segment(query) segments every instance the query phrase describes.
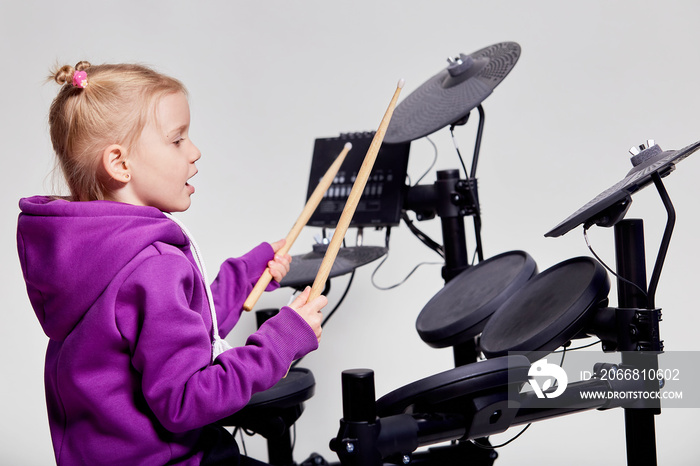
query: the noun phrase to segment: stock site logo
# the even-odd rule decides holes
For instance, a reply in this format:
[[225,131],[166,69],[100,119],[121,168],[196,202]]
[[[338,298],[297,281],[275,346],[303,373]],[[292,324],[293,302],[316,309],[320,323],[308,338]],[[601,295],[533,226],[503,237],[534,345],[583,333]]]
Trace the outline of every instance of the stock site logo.
[[[532,364],[528,372],[528,381],[538,398],[556,398],[564,392],[568,383],[568,378],[566,373],[559,365],[547,363],[547,359],[542,359]],[[557,386],[554,391],[548,392],[553,386]]]

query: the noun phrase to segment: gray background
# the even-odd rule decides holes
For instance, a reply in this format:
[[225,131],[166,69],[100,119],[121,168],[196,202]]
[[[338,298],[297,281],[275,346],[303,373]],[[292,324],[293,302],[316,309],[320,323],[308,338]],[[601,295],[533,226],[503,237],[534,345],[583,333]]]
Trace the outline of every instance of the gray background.
[[[53,157],[47,133],[46,114],[58,87],[43,80],[53,63],[140,62],[181,79],[191,91],[192,137],[202,151],[192,208],[181,216],[199,242],[210,270],[227,257],[242,254],[260,241],[284,237],[303,206],[314,139],[344,132],[376,129],[399,77],[407,80],[402,98],[446,66],[445,58],[503,41],[516,41],[523,47],[519,63],[484,104],[487,118],[478,173],[483,210],[483,237],[486,256],[514,249],[528,250],[542,270],[570,257],[589,254],[579,229],[557,240],[542,235],[600,192],[624,177],[630,167],[627,149],[652,137],[665,149],[678,149],[700,139],[697,87],[700,3],[691,1],[429,1],[152,1],[123,0],[98,2],[2,2],[0,13],[3,65],[0,99],[4,169],[1,193],[0,292],[3,298],[0,326],[1,381],[0,390],[0,461],[4,464],[50,464],[53,460],[43,395],[43,356],[47,341],[29,306],[16,254],[15,231],[19,197],[50,192]],[[320,349],[304,360],[317,379],[316,395],[309,401],[297,427],[296,457],[299,462],[315,451],[334,459],[327,446],[341,418],[340,373],[346,368],[368,367],[375,370],[378,396],[414,380],[452,367],[451,351],[428,348],[415,333],[414,322],[422,307],[442,287],[439,265],[421,267],[402,287],[380,292],[369,281],[374,264],[359,269],[347,300],[325,330]],[[665,310],[661,333],[669,350],[699,350],[692,328],[700,323],[694,290],[700,253],[697,239],[698,155],[687,158],[665,182],[680,216],[656,301]],[[622,411],[586,413],[534,424],[520,439],[501,450],[498,464],[625,464]],[[667,409],[656,420],[660,464],[696,464],[696,409]],[[390,257],[375,278],[383,287],[398,282],[418,263],[437,258],[403,227],[393,230]],[[648,263],[652,263],[666,217],[653,188],[637,195],[629,215],[646,219]],[[447,130],[441,130],[433,138],[440,149],[437,165],[423,182],[433,182],[435,170],[459,167]],[[425,141],[414,142],[408,169],[414,181],[429,166],[433,148]],[[589,236],[598,254],[613,264],[612,230],[592,229]],[[476,126],[475,119],[456,133],[469,164]],[[228,341],[241,345],[254,327],[254,316],[248,313]],[[309,252],[316,230],[307,227],[291,250],[294,255]],[[284,306],[290,291],[282,290],[266,295],[257,308]],[[346,277],[335,280],[329,298],[332,307],[348,282]],[[249,454],[265,459],[263,441],[247,440]],[[433,237],[440,238],[439,220],[418,225]],[[365,244],[382,245],[384,232],[366,232]],[[514,429],[492,439],[499,444],[518,432]]]

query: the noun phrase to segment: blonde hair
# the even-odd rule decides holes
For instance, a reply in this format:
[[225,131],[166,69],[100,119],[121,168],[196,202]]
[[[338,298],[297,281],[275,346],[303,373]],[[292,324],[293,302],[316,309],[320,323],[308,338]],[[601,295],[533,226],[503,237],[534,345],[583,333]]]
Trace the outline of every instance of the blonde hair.
[[[92,66],[88,61],[80,61],[75,67],[61,66],[49,78],[62,86],[50,109],[49,126],[52,144],[73,200],[79,201],[102,200],[109,191],[108,186],[109,178],[101,169],[102,154],[107,147],[113,144],[121,144],[128,148],[136,142],[150,116],[155,114],[155,106],[161,97],[178,92],[188,93],[183,84],[177,80],[159,73],[145,66],[132,64],[107,64]],[[73,85],[73,75],[82,70],[87,74],[87,86],[83,88]]]

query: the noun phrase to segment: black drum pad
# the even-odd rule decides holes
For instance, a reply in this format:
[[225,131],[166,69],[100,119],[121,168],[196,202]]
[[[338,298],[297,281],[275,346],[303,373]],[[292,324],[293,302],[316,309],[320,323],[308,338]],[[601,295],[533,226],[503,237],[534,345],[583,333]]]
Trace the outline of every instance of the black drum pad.
[[218,422],[218,424],[226,426],[241,426],[257,431],[257,427],[273,414],[275,415],[282,410],[300,405],[315,394],[315,379],[312,372],[305,368],[292,368],[286,377],[280,380],[276,385],[265,391],[253,394],[248,404],[236,413]]
[[526,357],[519,355],[480,361],[451,369],[425,378],[396,389],[377,400],[377,414],[382,417],[405,413],[426,413],[433,412],[436,406],[452,400],[466,398],[482,393],[502,389],[512,383],[520,384],[527,381],[530,364]]
[[255,393],[247,405],[239,411],[228,417],[216,423],[223,426],[236,426],[260,434],[268,439],[280,437],[284,431],[284,425],[295,422],[303,411],[303,402],[309,399],[314,395],[315,387],[315,380],[311,371],[303,368],[292,368],[286,376],[275,385],[266,391]]
[[467,269],[455,277],[440,290],[423,308],[416,321],[416,328],[420,336],[428,345],[438,348],[452,346],[464,342],[480,333],[490,316],[512,295],[537,273],[537,267],[533,258],[525,251],[512,251],[495,256]]
[[587,257],[578,257],[560,263],[539,274],[513,295],[493,314],[485,326],[480,339],[480,348],[487,357],[503,356],[511,352],[519,352],[525,354],[538,351],[550,352],[574,338],[583,330],[601,302],[606,299],[610,288],[610,283],[604,267],[594,259]]

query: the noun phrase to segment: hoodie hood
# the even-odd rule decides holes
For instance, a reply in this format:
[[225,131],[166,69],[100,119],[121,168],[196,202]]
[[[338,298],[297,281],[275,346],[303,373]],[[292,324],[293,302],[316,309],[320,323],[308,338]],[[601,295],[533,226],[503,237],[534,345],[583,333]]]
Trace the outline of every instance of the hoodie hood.
[[155,208],[108,201],[73,202],[42,196],[20,199],[17,239],[19,257],[31,304],[47,336],[53,340],[63,341],[120,270],[144,249],[155,242],[162,242],[182,248],[189,247],[189,241],[180,227]]

